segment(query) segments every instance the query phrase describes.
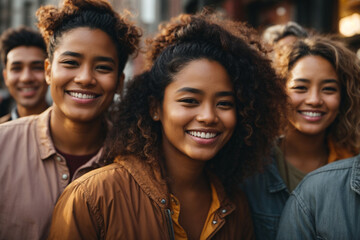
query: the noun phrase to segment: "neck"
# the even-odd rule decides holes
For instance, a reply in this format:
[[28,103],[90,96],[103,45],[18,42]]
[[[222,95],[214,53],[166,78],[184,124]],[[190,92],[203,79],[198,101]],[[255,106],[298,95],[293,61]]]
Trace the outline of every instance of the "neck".
[[103,145],[106,132],[105,126],[103,126],[101,118],[91,122],[75,122],[58,114],[55,109],[51,113],[50,126],[51,134],[55,147],[62,152],[73,155],[85,155],[92,154],[99,150]]
[[209,189],[209,184],[206,175],[204,171],[204,167],[205,163],[204,162],[186,158],[182,159],[177,159],[173,158],[165,158],[165,162],[167,174],[169,180],[168,182],[171,192],[176,196],[183,196],[184,192],[193,191],[199,191],[203,192],[205,189]]
[[286,161],[293,165],[301,171],[306,173],[312,171],[321,166],[327,163],[328,155],[328,149],[325,132],[317,135],[308,135],[304,134],[293,128],[287,131],[285,137],[282,141],[281,146]]
[[45,100],[44,102],[41,103],[33,107],[26,107],[22,106],[19,104],[17,104],[17,110],[19,117],[23,117],[36,114],[39,114],[46,110],[48,107],[48,106]]

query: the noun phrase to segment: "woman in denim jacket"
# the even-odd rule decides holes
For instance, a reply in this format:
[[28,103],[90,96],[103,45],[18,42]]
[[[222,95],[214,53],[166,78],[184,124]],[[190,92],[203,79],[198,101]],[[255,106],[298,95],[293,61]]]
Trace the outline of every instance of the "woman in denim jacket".
[[265,168],[264,172],[252,177],[242,186],[248,196],[252,211],[257,239],[275,239],[281,213],[290,194],[306,174],[328,163],[356,155],[359,149],[360,121],[359,105],[360,101],[360,71],[358,61],[355,54],[338,42],[325,37],[313,36],[298,41],[293,45],[280,50],[280,58],[273,62],[279,75],[284,79],[289,102],[287,116],[287,125],[273,150],[271,163]]

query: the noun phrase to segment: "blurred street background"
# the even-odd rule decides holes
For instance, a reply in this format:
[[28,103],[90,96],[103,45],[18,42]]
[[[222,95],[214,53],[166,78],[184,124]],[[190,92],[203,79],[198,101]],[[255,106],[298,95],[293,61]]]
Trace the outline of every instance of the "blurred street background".
[[[321,33],[338,34],[347,44],[360,58],[360,0],[109,0],[112,5],[120,12],[127,8],[133,15],[135,22],[144,29],[144,37],[150,35],[156,31],[158,24],[171,18],[181,13],[194,13],[201,10],[205,6],[210,7],[227,15],[233,19],[247,22],[261,33],[262,30],[271,25],[285,23],[289,21],[294,21],[306,28]],[[49,4],[58,5],[60,0],[0,0],[0,34],[6,29],[10,27],[17,27],[21,25],[29,26],[36,28],[36,20],[35,13],[39,6]],[[142,68],[142,60],[141,56],[128,64],[125,73],[128,77],[140,72]],[[0,103],[1,101],[1,94],[6,94],[2,80],[0,83]]]

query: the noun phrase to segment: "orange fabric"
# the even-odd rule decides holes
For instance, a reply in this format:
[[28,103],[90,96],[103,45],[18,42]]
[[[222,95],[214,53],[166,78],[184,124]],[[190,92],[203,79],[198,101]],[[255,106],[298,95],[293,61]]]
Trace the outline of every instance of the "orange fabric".
[[[210,208],[202,231],[200,236],[200,240],[204,240],[208,238],[215,229],[216,227],[212,222],[213,219],[216,211],[220,208],[220,202],[215,188],[211,183],[212,196],[212,200]],[[180,206],[179,202],[175,196],[171,194],[171,206],[170,206],[173,212],[172,213],[172,222],[173,220],[175,239],[178,240],[186,240],[188,239],[185,231],[181,226],[179,223]]]
[[329,152],[328,163],[331,163],[338,160],[348,158],[354,156],[355,154],[348,150],[344,148],[340,148],[335,146],[334,142],[330,139],[328,141]]

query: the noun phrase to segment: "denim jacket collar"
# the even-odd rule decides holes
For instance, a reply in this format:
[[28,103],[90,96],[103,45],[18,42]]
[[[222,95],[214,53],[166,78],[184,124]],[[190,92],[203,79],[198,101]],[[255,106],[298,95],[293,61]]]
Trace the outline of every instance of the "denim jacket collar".
[[357,156],[355,161],[354,162],[351,175],[351,182],[350,180],[351,189],[356,192],[356,193],[360,195],[360,155],[358,156]]
[[275,158],[274,158],[272,163],[267,166],[267,170],[269,174],[267,176],[267,188],[270,193],[274,193],[279,192],[285,190],[287,191],[287,187],[285,183],[281,177],[277,167],[276,160]]

